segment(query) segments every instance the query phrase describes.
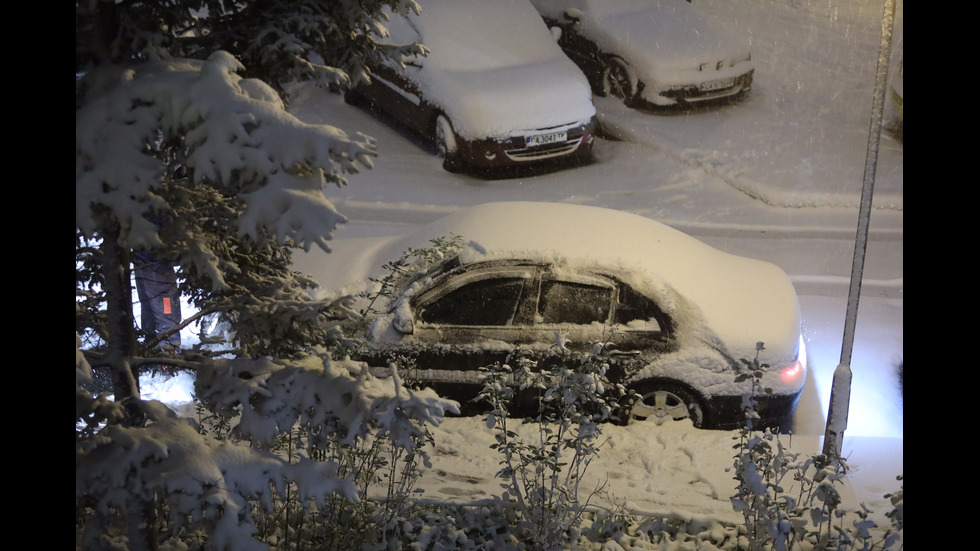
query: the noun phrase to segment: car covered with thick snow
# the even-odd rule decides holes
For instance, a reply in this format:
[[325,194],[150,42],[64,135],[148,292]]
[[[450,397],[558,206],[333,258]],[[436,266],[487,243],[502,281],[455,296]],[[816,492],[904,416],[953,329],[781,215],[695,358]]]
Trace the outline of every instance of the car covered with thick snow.
[[697,6],[685,0],[531,0],[547,24],[561,29],[559,44],[569,57],[581,67],[598,94],[618,97],[628,105],[688,105],[737,97],[749,91],[753,82],[754,68],[747,40],[731,32],[699,10]]
[[[397,367],[403,379],[416,380],[465,405],[479,391],[484,367],[505,361],[518,350],[545,366],[570,354],[600,354],[610,364],[609,378],[636,391],[642,399],[632,407],[631,419],[689,419],[698,427],[729,428],[744,422],[743,395],[756,398],[760,426],[788,425],[804,385],[806,366],[802,347],[800,310],[793,285],[781,269],[767,262],[726,254],[672,228],[642,216],[591,206],[530,202],[498,202],[463,209],[403,237],[393,238],[375,247],[358,247],[359,265],[388,265],[389,273],[413,274],[398,280],[375,273],[372,282],[385,282],[387,304],[377,301],[363,328],[361,358],[377,368]],[[453,235],[462,245],[455,250],[417,255]],[[761,379],[753,383],[749,367],[756,361],[767,366]],[[357,265],[329,256],[322,262],[353,269]],[[329,285],[308,261],[299,267]],[[427,259],[426,265],[414,271],[408,257]]]
[[555,159],[589,161],[597,122],[589,83],[579,68],[566,57],[528,0],[419,0],[420,13],[390,14],[384,42],[395,47],[419,42],[430,51],[427,55],[372,65],[370,82],[361,83],[346,95],[350,101],[365,103],[433,142],[448,171],[471,167],[519,166]]

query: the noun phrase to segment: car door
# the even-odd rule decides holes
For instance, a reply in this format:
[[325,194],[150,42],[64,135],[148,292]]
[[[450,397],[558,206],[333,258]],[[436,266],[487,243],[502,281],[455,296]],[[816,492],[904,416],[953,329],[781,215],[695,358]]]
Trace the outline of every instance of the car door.
[[607,349],[611,354],[649,357],[667,348],[669,338],[668,321],[654,302],[616,279],[603,275],[540,264],[518,262],[514,263],[490,263],[458,269],[442,278],[413,299],[413,322],[411,343],[427,357],[427,364],[438,369],[474,370],[504,359],[517,345],[543,359],[560,357],[564,352],[557,345],[559,338],[568,352],[591,353],[598,342],[614,344]]
[[553,344],[560,338],[568,351],[586,353],[591,351],[595,343],[601,341],[611,333],[611,323],[618,290],[612,280],[588,274],[569,273],[565,270],[544,272],[538,284],[533,329],[538,341]]
[[540,268],[534,264],[488,263],[457,269],[437,279],[434,285],[412,299],[413,321],[411,343],[417,354],[419,364],[425,364],[427,369],[474,371],[498,361],[504,361],[515,345],[533,343],[536,337],[531,330],[531,316],[527,309],[528,294],[534,291]]
[[543,270],[535,310],[535,330],[542,341],[560,334],[569,341],[565,347],[572,352],[590,353],[596,350],[596,345],[601,343],[603,352],[612,359],[633,357],[645,362],[670,348],[670,321],[652,299],[637,292],[620,280],[605,275],[590,273],[571,273],[567,270]]
[[[469,266],[457,266],[433,278],[431,285],[409,295],[408,309],[395,314],[394,325],[402,335],[401,342],[385,349],[382,366],[394,361],[400,367],[404,378],[421,382],[445,396],[459,401],[465,407],[477,407],[472,401],[479,391],[483,374],[481,368],[504,362],[519,347],[538,361],[538,366],[543,369],[569,358],[571,353],[592,353],[597,342],[614,343],[603,348],[610,363],[609,378],[617,382],[669,347],[669,321],[653,301],[612,277],[525,261],[493,261]],[[556,346],[561,335],[565,349]]]
[[[424,78],[424,57],[415,56],[404,60],[403,66],[390,59],[372,67],[371,84],[367,94],[375,106],[386,112],[400,123],[418,132],[428,133],[432,107],[426,100],[418,85]],[[423,41],[422,37],[408,18],[394,13],[387,26],[391,35],[385,41],[392,45],[404,45]]]

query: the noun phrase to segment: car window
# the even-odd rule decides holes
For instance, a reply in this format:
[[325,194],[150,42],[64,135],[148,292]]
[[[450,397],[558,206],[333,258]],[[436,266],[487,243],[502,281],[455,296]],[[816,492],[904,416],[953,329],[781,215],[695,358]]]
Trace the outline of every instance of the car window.
[[546,324],[553,323],[588,324],[595,322],[604,323],[608,321],[612,303],[614,289],[607,287],[601,287],[588,284],[551,280],[542,282],[538,305],[537,322]]
[[623,284],[620,289],[615,318],[615,323],[619,325],[641,328],[648,330],[662,330],[656,318],[661,311],[652,300]]
[[524,285],[525,279],[516,277],[486,279],[466,284],[443,295],[439,298],[422,307],[419,313],[419,318],[422,322],[434,324],[503,326],[512,324],[519,302]]

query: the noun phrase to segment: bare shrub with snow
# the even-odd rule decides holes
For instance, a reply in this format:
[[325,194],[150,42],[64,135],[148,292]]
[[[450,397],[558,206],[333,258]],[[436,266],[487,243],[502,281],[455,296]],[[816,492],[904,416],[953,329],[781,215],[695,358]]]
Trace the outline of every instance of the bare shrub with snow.
[[[746,425],[735,434],[736,444],[732,471],[737,482],[736,491],[731,498],[733,509],[742,514],[744,521],[737,548],[749,551],[785,551],[801,549],[870,550],[899,549],[902,543],[902,492],[897,492],[891,500],[894,508],[887,516],[893,519],[893,527],[879,527],[870,517],[870,512],[863,504],[859,510],[850,511],[843,507],[839,486],[844,484],[847,468],[845,459],[837,460],[822,454],[805,457],[788,449],[778,435],[768,430],[752,430],[756,415],[752,396],[746,396],[743,401]],[[747,369],[739,377],[758,385],[769,366],[759,362],[757,355],[753,360],[741,360]],[[764,349],[761,341],[756,348]]]
[[[564,548],[578,539],[582,518],[590,499],[599,488],[579,494],[583,477],[602,446],[601,424],[616,416],[619,400],[627,395],[626,388],[611,383],[606,375],[609,365],[601,355],[602,345],[597,343],[595,354],[573,355],[566,350],[567,336],[559,332],[554,347],[559,353],[557,363],[550,366],[525,356],[517,349],[505,363],[489,366],[479,398],[493,408],[486,418],[487,427],[494,431],[496,443],[490,446],[502,455],[499,477],[505,480],[502,499],[507,506],[515,507],[518,515],[513,528],[515,535],[531,549],[544,551]],[[516,393],[529,393],[537,404],[523,421],[513,417]],[[536,426],[536,439],[524,440],[512,425],[516,421]]]

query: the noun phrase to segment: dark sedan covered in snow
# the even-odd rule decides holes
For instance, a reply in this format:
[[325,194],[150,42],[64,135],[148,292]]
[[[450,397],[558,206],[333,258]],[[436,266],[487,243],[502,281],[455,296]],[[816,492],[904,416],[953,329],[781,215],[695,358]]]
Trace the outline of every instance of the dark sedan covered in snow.
[[[744,422],[742,396],[754,395],[763,426],[787,425],[802,391],[806,369],[801,334],[801,318],[795,289],[784,272],[770,263],[727,254],[648,218],[606,209],[578,205],[526,202],[500,202],[464,209],[402,238],[392,238],[374,246],[357,246],[357,262],[349,263],[333,254],[320,263],[303,258],[299,267],[327,285],[338,283],[323,274],[339,261],[348,270],[397,261],[404,251],[425,249],[431,240],[456,234],[468,245],[436,259],[414,276],[393,284],[388,304],[367,321],[363,359],[380,369],[395,364],[402,378],[416,380],[465,405],[479,390],[484,367],[506,360],[517,348],[546,365],[564,352],[594,353],[599,342],[610,365],[609,378],[636,391],[642,399],[632,407],[630,419],[688,419],[697,427],[728,428]],[[757,386],[739,376],[747,373],[743,359],[769,365]]]
[[420,43],[429,49],[429,55],[373,66],[370,83],[362,83],[348,94],[348,99],[363,102],[390,115],[402,124],[433,142],[447,170],[454,171],[467,167],[521,166],[553,159],[589,160],[597,122],[589,84],[579,68],[565,56],[528,0],[419,0],[420,14],[391,14],[386,42],[393,45]]
[[629,106],[646,104],[655,106],[688,105],[740,96],[751,89],[754,69],[747,41],[740,39],[700,12],[697,6],[683,0],[531,0],[547,24],[561,29],[559,44],[569,57],[581,67],[599,95],[610,95],[621,99]]

